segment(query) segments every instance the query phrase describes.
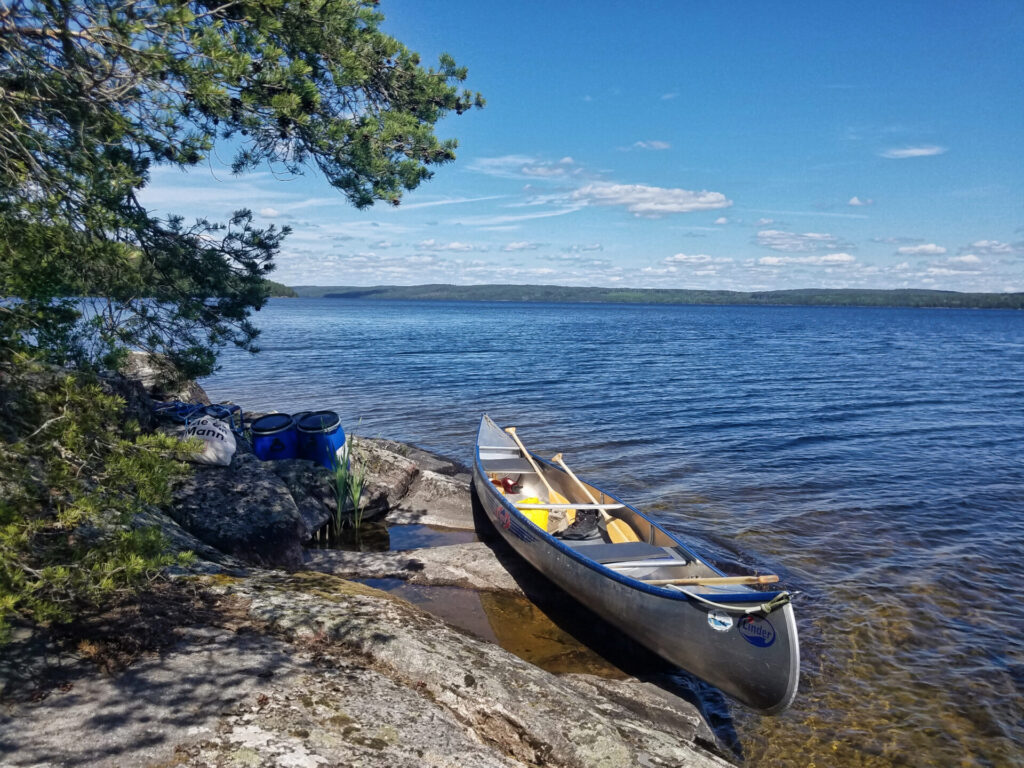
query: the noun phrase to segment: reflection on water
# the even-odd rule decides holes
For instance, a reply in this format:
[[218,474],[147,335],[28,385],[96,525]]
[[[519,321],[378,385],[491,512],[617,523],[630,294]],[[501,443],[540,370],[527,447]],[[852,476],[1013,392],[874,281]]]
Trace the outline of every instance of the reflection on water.
[[548,455],[561,451],[580,474],[646,510],[721,565],[779,573],[787,587],[802,591],[795,604],[802,643],[802,686],[792,710],[778,718],[761,718],[694,688],[718,723],[734,727],[752,766],[1003,766],[1024,764],[1024,583],[1020,578],[1024,531],[1024,312],[794,307],[690,307],[275,300],[257,317],[264,330],[261,356],[229,353],[221,373],[203,383],[213,399],[235,399],[249,410],[332,408],[350,430],[402,440],[469,462],[480,413],[489,412],[500,424],[516,424],[527,443]]
[[398,579],[367,579],[361,583],[395,594],[480,638],[496,644],[530,663],[555,674],[582,673],[621,679],[627,677],[624,673],[556,624],[537,606],[524,597],[502,593],[479,592],[452,587],[414,585]]
[[348,525],[335,534],[328,525],[318,531],[307,546],[318,549],[335,549],[368,552],[403,551],[426,547],[435,547],[455,544],[470,543],[478,540],[475,532],[442,528],[419,524],[389,525],[383,521],[365,522],[358,529]]

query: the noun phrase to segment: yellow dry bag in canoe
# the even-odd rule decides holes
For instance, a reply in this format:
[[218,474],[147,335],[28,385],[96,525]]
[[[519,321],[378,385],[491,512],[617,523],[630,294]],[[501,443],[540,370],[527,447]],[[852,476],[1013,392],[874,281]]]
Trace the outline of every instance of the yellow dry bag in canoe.
[[[521,509],[520,507],[519,511],[532,522],[546,532],[548,523],[549,513],[548,509]],[[543,503],[538,497],[528,497],[517,502],[517,509],[519,504],[539,504]]]

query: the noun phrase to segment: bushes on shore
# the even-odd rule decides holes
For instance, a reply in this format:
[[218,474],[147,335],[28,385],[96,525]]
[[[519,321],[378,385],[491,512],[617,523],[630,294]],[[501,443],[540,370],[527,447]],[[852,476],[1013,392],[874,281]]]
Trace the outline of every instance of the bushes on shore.
[[0,364],[0,562],[0,642],[9,635],[11,620],[19,619],[39,624],[66,621],[113,596],[152,580],[167,565],[189,562],[190,556],[168,554],[162,537],[156,529],[133,526],[134,516],[148,507],[168,504],[172,481],[189,471],[182,459],[189,446],[169,436],[145,432],[126,410],[126,399],[108,382],[85,372],[72,373],[22,362]]

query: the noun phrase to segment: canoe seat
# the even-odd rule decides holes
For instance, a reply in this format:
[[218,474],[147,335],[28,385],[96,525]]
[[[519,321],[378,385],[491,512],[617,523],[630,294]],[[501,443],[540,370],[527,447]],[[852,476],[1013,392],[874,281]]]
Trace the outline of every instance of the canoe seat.
[[513,457],[497,455],[487,455],[481,452],[481,461],[484,471],[488,473],[504,475],[519,474],[535,474],[534,470],[526,460],[520,457]]
[[611,544],[603,543],[590,543],[586,541],[576,541],[564,540],[563,543],[570,546],[584,556],[601,564],[611,564],[619,562],[656,559],[675,559],[672,548],[660,547],[640,542],[615,543]]

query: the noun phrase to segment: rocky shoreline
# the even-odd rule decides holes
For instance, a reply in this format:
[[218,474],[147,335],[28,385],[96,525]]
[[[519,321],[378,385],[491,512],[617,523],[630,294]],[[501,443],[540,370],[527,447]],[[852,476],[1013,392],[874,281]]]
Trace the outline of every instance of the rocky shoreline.
[[[694,706],[649,683],[583,674],[552,674],[393,595],[360,582],[381,579],[514,595],[536,588],[537,574],[490,542],[476,541],[401,551],[363,552],[305,547],[335,505],[327,472],[306,461],[261,462],[242,445],[228,467],[201,466],[178,488],[169,515],[154,510],[138,524],[158,524],[175,547],[195,551],[197,563],[176,577],[217,605],[209,620],[180,621],[168,642],[110,674],[99,674],[82,647],[41,662],[28,636],[12,644],[0,669],[0,762],[3,766],[388,766],[603,766],[725,766],[711,732]],[[362,437],[356,444],[368,459],[367,517],[385,521],[388,527],[421,526],[487,533],[474,514],[467,468],[410,445]],[[43,665],[57,663],[61,672],[45,691],[31,684]]]

